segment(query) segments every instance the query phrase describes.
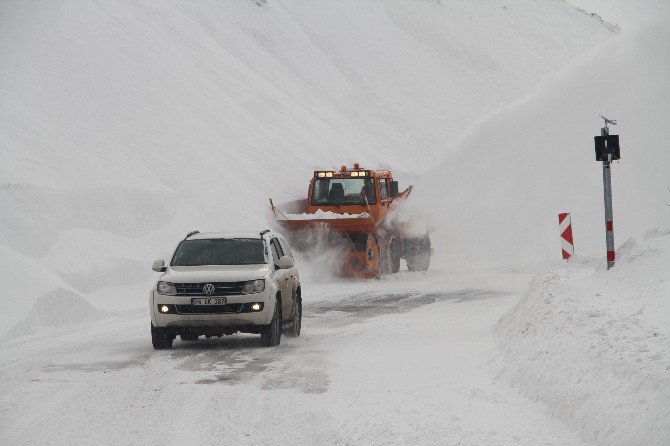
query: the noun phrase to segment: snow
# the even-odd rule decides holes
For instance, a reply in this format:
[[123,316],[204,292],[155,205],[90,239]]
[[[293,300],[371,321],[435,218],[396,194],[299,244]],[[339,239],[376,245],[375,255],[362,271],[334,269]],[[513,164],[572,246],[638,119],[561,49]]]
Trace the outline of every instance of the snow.
[[105,312],[99,310],[94,307],[78,294],[66,289],[57,289],[57,290],[47,293],[39,298],[27,318],[16,325],[6,334],[6,338],[11,339],[17,337],[36,334],[45,329],[51,327],[58,327],[65,324],[73,324],[100,319],[105,316]]
[[668,10],[667,3],[663,0],[568,0],[568,3],[589,14],[596,14],[605,21],[612,24],[625,31],[638,28],[642,28],[654,23],[661,23],[669,18],[670,11]]
[[[665,42],[670,41],[670,29],[665,22],[622,33],[546,83],[531,96],[490,117],[472,130],[458,147],[456,154],[438,165],[416,185],[411,204],[420,212],[430,215],[432,224],[444,229],[435,234],[436,244],[448,247],[448,261],[455,263],[523,265],[558,258],[560,251],[557,214],[571,212],[576,253],[584,255],[604,254],[604,218],[602,188],[602,164],[595,161],[593,137],[599,135],[603,122],[599,114],[618,120],[619,125],[611,127],[611,133],[620,135],[621,161],[612,164],[612,179],[615,241],[637,238],[650,228],[666,228],[670,219],[667,167],[670,163],[670,152],[659,133],[669,118],[666,104],[670,101],[670,84],[664,80],[670,69],[670,53]],[[444,191],[439,208],[434,211],[434,190]]]
[[[0,281],[3,285],[0,339],[0,436],[7,444],[175,443],[294,444],[622,445],[670,443],[668,361],[670,234],[669,152],[662,133],[669,118],[670,8],[661,0],[480,1],[432,0],[253,1],[192,3],[73,1],[30,3],[11,0],[0,2]],[[269,196],[281,202],[304,197],[312,171],[358,162],[369,168],[391,168],[402,189],[414,182],[413,193],[396,215],[427,222],[435,252],[429,272],[392,274],[379,281],[348,281],[331,277],[319,262],[298,259],[305,299],[303,335],[274,349],[260,349],[257,336],[240,335],[191,343],[176,341],[174,350],[155,352],[150,346],[147,294],[156,277],[149,268],[190,231],[259,231],[269,226]],[[614,270],[604,271],[601,167],[593,158],[592,138],[602,125],[599,114],[619,120],[623,160],[613,166],[615,233],[619,258]],[[561,264],[556,213],[572,212],[577,258]]]
[[[222,437],[234,444],[408,444],[584,444],[565,425],[547,416],[543,405],[529,401],[480,366],[496,352],[495,320],[517,300],[510,291],[521,285],[491,274],[476,278],[436,271],[417,276],[406,272],[394,280],[322,287],[309,295],[301,338],[285,338],[277,349],[260,348],[257,336],[239,336],[188,343],[177,341],[172,351],[153,352],[147,344],[147,313],[105,319],[71,331],[64,327],[47,337],[24,337],[2,344],[0,392],[5,410],[0,413],[3,439],[10,444],[31,443],[218,443]],[[86,340],[80,338],[82,333],[95,334]]]
[[617,445],[643,444],[652,445],[667,444],[670,437],[670,359],[668,352],[670,309],[666,298],[670,295],[670,230],[660,235],[652,233],[643,241],[629,240],[618,250],[620,257],[615,269],[603,271],[602,261],[582,258],[571,260],[568,267],[548,272],[536,277],[517,305],[505,314],[498,325],[501,348],[504,353],[499,360],[503,376],[523,393],[545,404],[552,415],[578,428],[583,439],[596,444]]

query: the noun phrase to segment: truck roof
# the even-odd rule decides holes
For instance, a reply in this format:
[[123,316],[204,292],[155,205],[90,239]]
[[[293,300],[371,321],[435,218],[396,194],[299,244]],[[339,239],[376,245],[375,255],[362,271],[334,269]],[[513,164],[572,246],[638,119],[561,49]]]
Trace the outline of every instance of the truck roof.
[[314,170],[314,178],[329,178],[364,177],[381,177],[392,176],[391,170],[385,169],[368,169],[361,167],[357,162],[352,169],[344,165],[341,166],[339,170]]

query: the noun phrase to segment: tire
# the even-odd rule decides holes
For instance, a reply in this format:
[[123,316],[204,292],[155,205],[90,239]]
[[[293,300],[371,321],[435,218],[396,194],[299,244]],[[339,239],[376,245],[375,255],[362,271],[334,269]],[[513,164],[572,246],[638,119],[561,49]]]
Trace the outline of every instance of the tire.
[[417,255],[406,258],[408,269],[411,271],[427,271],[430,265],[430,254],[420,254],[422,255]]
[[389,242],[389,267],[390,273],[395,273],[399,272],[400,268],[401,253],[400,244],[397,238],[394,235]]
[[300,294],[296,293],[293,309],[292,322],[291,327],[287,330],[286,335],[294,338],[300,336],[301,329],[302,309],[302,300]]
[[198,340],[199,336],[195,334],[181,334],[180,337],[181,341],[189,342],[193,342]]
[[276,299],[272,321],[268,325],[262,328],[261,333],[261,345],[265,347],[272,347],[280,345],[282,332],[281,301]]
[[155,327],[152,324],[151,327],[152,345],[155,350],[170,349],[172,348],[172,344],[175,337],[174,335],[169,333],[163,328]]
[[431,249],[431,244],[428,235],[419,238],[405,239],[405,256],[408,268],[411,271],[427,271],[430,265]]
[[366,261],[365,268],[368,274],[372,277],[376,279],[381,277],[384,267],[384,261],[382,254],[382,249],[378,237],[372,234],[368,234],[366,244],[365,257]]

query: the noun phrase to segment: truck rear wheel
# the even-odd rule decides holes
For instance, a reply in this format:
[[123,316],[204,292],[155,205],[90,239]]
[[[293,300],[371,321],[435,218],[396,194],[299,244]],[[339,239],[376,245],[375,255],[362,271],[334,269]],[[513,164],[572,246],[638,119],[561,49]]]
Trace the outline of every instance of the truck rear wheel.
[[411,271],[424,271],[428,270],[430,264],[431,250],[431,243],[428,235],[426,234],[425,236],[405,239],[405,256],[408,268]]
[[290,337],[299,337],[301,329],[302,309],[302,300],[300,294],[296,294],[293,307],[292,323],[289,329],[287,330],[286,335]]
[[393,236],[389,243],[389,268],[391,273],[395,273],[399,272],[400,268],[401,251],[400,247],[400,243],[397,237]]
[[280,344],[282,332],[281,303],[279,300],[276,300],[275,307],[272,320],[271,320],[270,324],[262,328],[261,333],[261,345],[267,347],[277,346]]

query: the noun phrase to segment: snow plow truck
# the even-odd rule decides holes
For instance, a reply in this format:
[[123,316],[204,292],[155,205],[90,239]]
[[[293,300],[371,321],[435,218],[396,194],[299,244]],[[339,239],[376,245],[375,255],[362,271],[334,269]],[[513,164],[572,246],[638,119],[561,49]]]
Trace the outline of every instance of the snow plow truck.
[[369,278],[379,278],[382,274],[399,272],[401,259],[405,259],[409,271],[424,271],[428,269],[433,252],[427,226],[414,221],[403,221],[396,207],[411,195],[412,185],[401,192],[390,170],[368,170],[355,163],[352,169],[343,166],[338,170],[315,170],[310,182],[306,198],[277,205],[270,198],[270,205],[276,221],[297,249],[308,256],[335,249],[340,253],[341,260],[338,264],[340,275]]

